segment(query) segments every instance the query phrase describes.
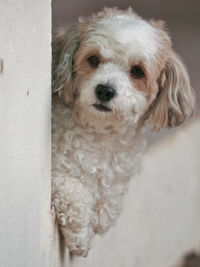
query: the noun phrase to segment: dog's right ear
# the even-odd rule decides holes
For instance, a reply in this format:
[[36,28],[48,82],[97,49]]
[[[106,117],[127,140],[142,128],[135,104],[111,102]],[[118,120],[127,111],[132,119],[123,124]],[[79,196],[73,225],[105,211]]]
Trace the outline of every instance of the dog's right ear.
[[145,119],[148,118],[153,125],[156,132],[162,128],[170,128],[175,127],[183,123],[191,118],[193,114],[195,107],[195,93],[190,84],[189,76],[185,66],[180,57],[172,48],[172,45],[168,34],[164,27],[164,23],[161,21],[155,22],[154,20],[149,22],[159,31],[159,35],[161,38],[162,49],[161,47],[162,54],[165,56],[165,61],[163,67],[157,80],[159,90],[157,96],[150,106],[144,117]]
[[53,34],[52,41],[52,87],[53,93],[58,92],[59,95],[63,95],[67,103],[72,102],[73,98],[73,79],[72,75],[73,71],[73,61],[74,55],[78,49],[80,40],[80,36],[78,28],[78,24],[73,25],[66,29],[61,29]]

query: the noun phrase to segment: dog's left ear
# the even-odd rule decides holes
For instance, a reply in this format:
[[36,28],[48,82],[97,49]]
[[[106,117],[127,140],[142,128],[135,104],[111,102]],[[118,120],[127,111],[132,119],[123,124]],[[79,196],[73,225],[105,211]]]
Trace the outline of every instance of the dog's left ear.
[[73,25],[66,29],[61,29],[53,34],[52,41],[52,87],[53,93],[58,92],[59,95],[63,95],[64,99],[68,103],[72,102],[73,96],[73,81],[72,83],[73,77],[73,64],[74,56],[79,47],[80,37],[78,26],[78,22],[76,25]]
[[[192,116],[193,114],[195,103],[195,97],[194,90],[191,88],[188,74],[186,69],[182,61],[178,55],[177,55],[170,46],[166,50],[167,57],[165,65],[160,74],[158,81],[159,90],[156,98],[151,105],[145,116],[147,118],[151,121],[154,126],[154,129],[158,131],[162,128],[168,128],[175,127],[181,124]],[[163,27],[163,24],[159,24],[160,28]],[[168,36],[165,31],[165,36],[169,37]],[[171,43],[169,39],[168,39],[170,45]]]

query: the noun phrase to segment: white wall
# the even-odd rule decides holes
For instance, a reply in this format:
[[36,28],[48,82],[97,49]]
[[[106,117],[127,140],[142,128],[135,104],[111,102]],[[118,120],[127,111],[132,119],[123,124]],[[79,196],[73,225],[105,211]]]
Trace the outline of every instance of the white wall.
[[0,54],[1,62],[0,85],[0,266],[5,267],[40,267],[50,266],[49,259],[50,240],[49,236],[51,232],[50,207],[50,120],[51,112],[50,105],[51,91],[50,87],[51,73],[51,0],[0,0]]

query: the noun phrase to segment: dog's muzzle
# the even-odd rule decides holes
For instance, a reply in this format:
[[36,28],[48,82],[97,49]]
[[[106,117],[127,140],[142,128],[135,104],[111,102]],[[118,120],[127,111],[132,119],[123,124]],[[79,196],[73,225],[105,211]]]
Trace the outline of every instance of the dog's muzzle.
[[100,104],[95,103],[93,106],[94,106],[97,110],[106,112],[113,111],[108,107],[106,106],[106,102],[107,104],[116,94],[116,90],[111,87],[106,85],[100,84],[98,84],[95,90],[95,93],[98,101],[99,99],[100,103]]
[[98,84],[95,90],[95,92],[97,99],[104,103],[107,102],[109,102],[116,94],[116,90],[111,87],[106,85],[100,84]]

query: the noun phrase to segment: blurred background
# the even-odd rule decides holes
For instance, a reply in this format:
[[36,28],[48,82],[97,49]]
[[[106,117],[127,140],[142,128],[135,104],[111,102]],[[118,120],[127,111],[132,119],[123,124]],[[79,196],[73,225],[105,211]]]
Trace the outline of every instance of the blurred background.
[[[181,56],[187,67],[191,80],[192,87],[196,90],[197,102],[196,116],[200,115],[200,39],[200,0],[167,0],[169,1],[161,0],[97,0],[99,1],[91,0],[52,0],[52,8],[53,30],[59,27],[75,21],[77,20],[79,16],[88,16],[100,10],[104,7],[111,7],[116,6],[121,9],[127,9],[130,5],[141,16],[146,19],[151,19],[151,18],[164,20],[167,24],[171,37],[174,48]],[[157,141],[166,136],[172,134],[177,131],[181,127],[169,131],[167,130],[162,130],[158,133],[156,135],[151,133],[151,131],[147,131],[147,138],[149,143]]]

